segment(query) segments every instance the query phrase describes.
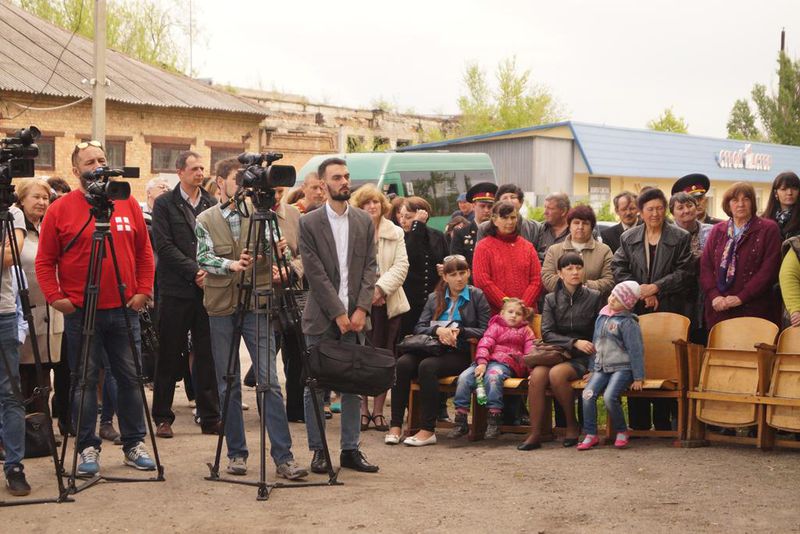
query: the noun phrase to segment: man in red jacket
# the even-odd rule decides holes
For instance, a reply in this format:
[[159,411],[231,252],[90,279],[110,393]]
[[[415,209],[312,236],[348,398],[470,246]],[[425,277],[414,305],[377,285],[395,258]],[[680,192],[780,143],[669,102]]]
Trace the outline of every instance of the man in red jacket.
[[[125,302],[121,304],[114,266],[106,243],[102,264],[93,343],[87,363],[88,369],[81,425],[78,430],[77,445],[80,452],[79,474],[93,475],[99,471],[99,457],[101,441],[96,434],[97,410],[96,388],[99,370],[102,366],[98,349],[105,348],[113,374],[118,383],[118,414],[125,464],[140,470],[154,470],[155,465],[144,445],[146,431],[142,401],[125,319],[126,314],[138,346],[140,335],[138,313],[153,292],[154,262],[148,234],[141,209],[134,198],[114,201],[114,209],[110,219],[110,229],[122,282],[125,286]],[[80,179],[81,187],[64,196],[50,207],[42,223],[35,266],[37,279],[48,303],[65,315],[65,330],[72,381],[72,408],[73,426],[77,426],[77,418],[80,401],[80,390],[77,385],[82,372],[81,354],[84,295],[95,223],[93,219],[83,228],[89,217],[90,205],[86,197],[86,182],[81,173],[106,165],[105,153],[99,141],[78,143],[72,154],[73,174]],[[64,250],[74,238],[71,248]]]

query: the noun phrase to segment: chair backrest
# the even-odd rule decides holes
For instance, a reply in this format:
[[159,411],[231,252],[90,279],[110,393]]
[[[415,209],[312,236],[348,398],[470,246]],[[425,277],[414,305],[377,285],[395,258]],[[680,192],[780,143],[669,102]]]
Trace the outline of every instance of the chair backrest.
[[541,339],[542,335],[541,330],[541,324],[542,318],[541,314],[534,314],[530,322],[530,326],[534,333],[536,339]]
[[690,324],[690,320],[686,317],[675,313],[658,312],[639,316],[639,321],[641,328],[644,346],[645,377],[652,379],[660,379],[679,380],[680,374],[677,361],[675,347],[672,341],[679,340],[687,341]]
[[784,354],[800,354],[800,328],[790,327],[781,332],[777,345],[777,352]]
[[764,319],[753,317],[740,317],[719,322],[710,330],[707,348],[713,348],[755,351],[754,346],[759,343],[773,344],[778,333],[779,329],[777,325]]

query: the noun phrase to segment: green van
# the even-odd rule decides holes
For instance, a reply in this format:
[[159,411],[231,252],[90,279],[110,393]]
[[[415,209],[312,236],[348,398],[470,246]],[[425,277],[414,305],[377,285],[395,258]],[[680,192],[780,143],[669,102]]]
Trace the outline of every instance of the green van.
[[330,157],[339,157],[346,160],[351,177],[352,188],[355,188],[366,183],[373,183],[387,195],[408,196],[418,196],[427,200],[432,207],[431,219],[428,224],[442,231],[452,213],[458,209],[457,198],[460,193],[464,193],[474,184],[480,182],[496,182],[494,169],[489,155],[482,153],[425,153],[421,152],[405,153],[383,152],[381,153],[356,153],[320,155],[312,157],[299,171],[297,178],[299,184],[309,172],[315,172],[322,161]]

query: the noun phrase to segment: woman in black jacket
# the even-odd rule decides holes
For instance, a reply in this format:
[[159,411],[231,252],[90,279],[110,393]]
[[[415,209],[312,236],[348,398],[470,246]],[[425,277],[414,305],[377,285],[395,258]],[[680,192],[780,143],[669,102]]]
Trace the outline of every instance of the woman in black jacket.
[[528,398],[530,411],[531,432],[517,449],[525,451],[540,448],[541,429],[542,423],[548,415],[546,411],[546,391],[548,386],[565,414],[566,432],[563,445],[567,447],[576,446],[580,430],[575,415],[574,396],[571,382],[584,376],[588,371],[589,358],[596,352],[592,342],[595,321],[603,304],[600,293],[582,285],[584,267],[582,258],[577,253],[567,253],[560,257],[557,264],[559,280],[554,291],[545,296],[541,327],[542,340],[545,344],[558,346],[569,356],[567,360],[552,366],[544,365],[535,366],[530,373]]
[[418,321],[430,293],[434,291],[440,278],[437,269],[437,264],[441,264],[448,251],[445,238],[443,233],[426,225],[431,209],[429,203],[421,197],[408,197],[400,208],[399,217],[400,224],[405,233],[405,241],[409,263],[409,270],[403,285],[403,289],[410,304],[410,310],[403,315],[400,334],[402,336],[412,333]]
[[461,374],[470,364],[469,338],[480,339],[488,325],[490,314],[488,302],[480,289],[468,285],[470,273],[468,264],[463,256],[457,255],[445,258],[443,268],[443,279],[428,299],[413,333],[435,335],[446,348],[441,355],[433,356],[411,353],[403,354],[397,361],[396,380],[391,397],[391,427],[385,438],[385,444],[399,444],[402,431],[402,423],[408,403],[411,380],[418,377],[420,388],[419,396],[422,410],[421,430],[404,441],[405,445],[415,446],[432,445],[436,443],[435,427],[439,401],[438,381],[441,377]]

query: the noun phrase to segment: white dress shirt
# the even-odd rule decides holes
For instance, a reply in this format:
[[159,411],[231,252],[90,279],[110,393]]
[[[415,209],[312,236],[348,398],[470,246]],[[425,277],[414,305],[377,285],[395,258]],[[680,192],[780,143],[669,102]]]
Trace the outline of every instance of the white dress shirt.
[[340,280],[338,291],[338,296],[347,311],[349,312],[348,284],[349,273],[347,261],[349,234],[349,224],[348,217],[349,205],[347,205],[343,214],[339,215],[331,208],[330,204],[326,202],[325,207],[327,216],[333,233],[339,266]]

